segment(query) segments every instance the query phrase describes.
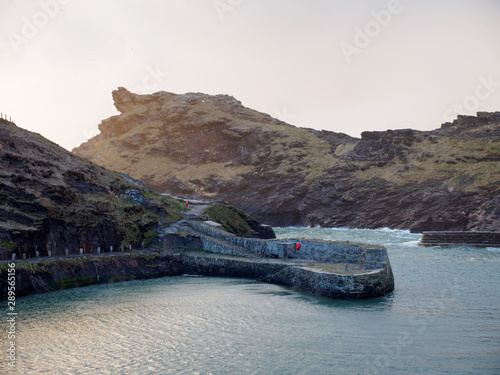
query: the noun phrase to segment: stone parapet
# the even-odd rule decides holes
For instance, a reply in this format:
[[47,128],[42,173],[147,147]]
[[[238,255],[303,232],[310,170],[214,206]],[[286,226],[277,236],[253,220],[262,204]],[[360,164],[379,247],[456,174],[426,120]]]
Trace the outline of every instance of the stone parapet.
[[[374,247],[361,244],[352,244],[340,242],[329,241],[309,240],[296,238],[267,240],[241,237],[235,235],[224,231],[216,227],[201,222],[193,221],[189,224],[196,230],[212,237],[219,238],[230,243],[249,250],[259,256],[267,258],[282,258],[312,260],[320,262],[337,263],[351,263],[363,265],[365,269],[379,269],[384,268],[387,260],[387,252],[385,248],[381,247]],[[296,250],[295,244],[300,242],[300,250]],[[221,253],[232,253],[225,251]],[[203,250],[210,250],[208,247]]]

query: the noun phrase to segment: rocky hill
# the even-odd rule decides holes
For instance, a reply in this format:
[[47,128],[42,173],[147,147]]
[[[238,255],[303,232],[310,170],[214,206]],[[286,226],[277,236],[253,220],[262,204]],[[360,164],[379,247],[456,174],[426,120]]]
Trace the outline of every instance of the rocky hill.
[[231,96],[194,93],[180,95],[164,92],[147,95],[135,95],[122,87],[112,93],[116,107],[121,113],[100,123],[101,133],[72,151],[76,154],[108,168],[123,172],[142,181],[157,191],[196,197],[226,200],[260,220],[272,225],[297,225],[371,228],[384,227],[421,230],[500,230],[500,113],[478,113],[477,117],[461,116],[452,123],[445,123],[440,129],[426,132],[407,129],[381,132],[364,132],[360,139],[339,133],[295,127],[246,107]]
[[22,129],[10,122],[0,118],[0,258],[10,259],[10,252],[23,253],[32,258],[38,250],[40,256],[46,256],[50,250],[52,256],[64,255],[67,248],[69,254],[79,253],[81,247],[85,253],[96,252],[97,248],[108,251],[112,245],[116,251],[122,245],[128,249],[129,245],[136,247],[151,240],[159,227],[178,220],[182,215],[182,205],[171,198],[161,196],[137,181],[94,164],[67,151],[37,134]]

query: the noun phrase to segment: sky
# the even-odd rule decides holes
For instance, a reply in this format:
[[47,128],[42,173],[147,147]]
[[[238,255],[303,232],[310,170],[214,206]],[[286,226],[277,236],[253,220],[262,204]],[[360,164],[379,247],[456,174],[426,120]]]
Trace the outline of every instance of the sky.
[[476,111],[500,111],[500,0],[120,0],[0,0],[0,111],[21,127],[39,133],[69,150],[99,133],[98,126],[102,120],[118,113],[114,107],[111,92],[120,86],[140,94],[164,91],[176,93],[197,92],[232,95],[246,106],[266,113],[297,126],[335,131],[359,137],[362,131],[408,128],[431,131],[460,114],[474,115]]

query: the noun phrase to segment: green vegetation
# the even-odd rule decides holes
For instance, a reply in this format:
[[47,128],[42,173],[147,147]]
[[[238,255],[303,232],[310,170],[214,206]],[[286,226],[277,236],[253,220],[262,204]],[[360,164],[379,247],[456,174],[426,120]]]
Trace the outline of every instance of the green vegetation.
[[119,202],[118,204],[116,226],[119,237],[123,238],[121,244],[127,248],[130,244],[138,244],[141,233],[144,229],[146,233],[149,229],[145,230],[144,228],[149,228],[163,221],[162,217],[152,212],[139,204],[128,202]]
[[182,218],[183,212],[187,210],[187,207],[180,202],[170,197],[166,196],[160,196],[163,201],[165,205],[164,206],[165,210],[168,215],[167,220],[168,223],[173,223],[178,221]]
[[82,266],[89,263],[94,262],[95,262],[95,258],[87,256],[83,257],[67,257],[60,259],[56,259],[48,261],[43,261],[38,263],[48,267],[50,267],[55,265],[62,266]]
[[148,260],[150,260],[154,259],[158,257],[158,255],[153,253],[134,253],[130,254],[126,254],[122,256],[124,257],[129,258],[140,258]]
[[12,241],[10,241],[0,240],[0,248],[2,248],[12,252],[14,252],[17,247],[17,243]]
[[[29,261],[15,262],[16,266],[16,271],[24,270],[31,274],[42,272],[50,272],[50,268],[56,265],[61,267],[68,266],[80,266],[92,262],[94,262],[94,258],[90,257],[64,257],[66,258],[43,261]],[[0,274],[5,271],[7,271],[9,262],[0,262]]]
[[255,220],[240,210],[227,204],[220,204],[213,204],[202,211],[202,214],[209,218],[209,219],[222,225],[225,231],[241,236],[249,235],[253,231],[249,223]]
[[[111,259],[109,258],[98,258],[86,256],[84,257],[77,256],[73,257],[65,257],[60,259],[56,259],[44,261],[19,261],[15,262],[16,271],[23,270],[31,274],[40,273],[49,273],[51,267],[56,266],[59,268],[84,266],[90,263],[98,262],[102,259]],[[126,258],[152,260],[159,256],[154,253],[129,253],[127,254],[121,254],[117,256]],[[0,275],[8,270],[8,264],[11,262],[0,262]],[[73,282],[68,279],[60,281],[67,287]],[[91,284],[91,279],[83,278],[77,278],[77,280],[81,280],[87,284]],[[59,284],[57,288],[60,288]],[[80,283],[79,285],[84,285]]]
[[271,134],[273,131],[281,133],[281,137],[276,138],[271,144],[271,155],[275,157],[280,155],[284,155],[279,168],[274,172],[279,173],[280,169],[284,175],[289,174],[295,177],[300,177],[304,186],[312,186],[331,166],[336,165],[336,161],[331,154],[331,146],[325,141],[317,137],[306,129],[291,127],[284,125],[278,125],[264,124],[260,126]]
[[[49,272],[49,270],[44,263],[40,262],[15,262],[16,273],[17,272],[21,270],[24,270],[31,274],[33,274],[41,272]],[[8,268],[8,264],[11,262],[1,262],[0,265],[0,274],[4,273],[2,272],[7,272]]]
[[398,185],[415,184],[431,181],[445,180],[448,186],[462,192],[483,192],[482,188],[487,186],[496,185],[500,174],[500,163],[494,160],[500,158],[500,145],[492,140],[454,137],[441,137],[432,142],[428,140],[424,140],[416,144],[402,155],[407,158],[404,164],[399,157],[381,167],[373,165],[366,169],[359,169],[353,173],[358,180],[365,181],[380,178]]
[[84,286],[89,285],[94,283],[94,280],[90,278],[65,278],[55,282],[55,285],[57,289],[63,289],[72,288],[78,286]]
[[157,234],[157,230],[156,229],[152,229],[150,230],[145,232],[144,235],[144,246],[147,247],[151,245],[152,241],[156,235]]
[[[130,244],[137,244],[142,236],[146,247],[150,245],[157,232],[157,226],[165,227],[181,219],[186,208],[179,202],[169,197],[149,192],[141,192],[147,202],[143,202],[142,204],[136,203],[126,200],[119,201],[116,205],[116,212],[118,216],[116,220],[118,233],[123,239],[121,244],[127,248]],[[162,215],[155,213],[160,211]]]

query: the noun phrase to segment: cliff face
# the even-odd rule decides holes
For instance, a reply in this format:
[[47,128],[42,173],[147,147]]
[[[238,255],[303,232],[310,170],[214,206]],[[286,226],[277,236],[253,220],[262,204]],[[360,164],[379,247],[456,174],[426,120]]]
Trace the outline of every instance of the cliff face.
[[81,247],[85,253],[96,252],[97,248],[108,251],[112,245],[116,251],[120,245],[137,247],[144,241],[148,241],[159,226],[180,219],[182,207],[179,203],[152,192],[139,182],[134,182],[131,178],[106,169],[77,156],[38,135],[19,128],[11,122],[0,120],[0,157],[2,161],[0,168],[0,258],[10,259],[10,251],[33,257],[38,250],[40,256],[46,256],[50,250],[52,256],[64,255],[67,249],[70,254],[78,253]]
[[500,113],[479,113],[477,117],[462,116],[434,131],[425,132],[406,129],[382,132],[363,132],[361,139],[338,133],[294,127],[264,114],[247,108],[232,97],[221,95],[214,96],[196,93],[180,95],[164,92],[147,95],[135,95],[122,87],[112,93],[116,107],[122,113],[100,123],[101,134],[78,147],[73,152],[98,164],[129,174],[159,191],[204,198],[226,200],[260,220],[273,225],[302,225],[336,227],[342,226],[372,228],[383,227],[411,229],[415,231],[430,230],[500,230]]

